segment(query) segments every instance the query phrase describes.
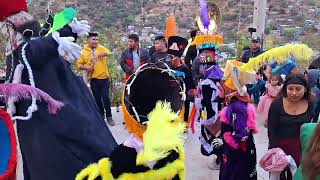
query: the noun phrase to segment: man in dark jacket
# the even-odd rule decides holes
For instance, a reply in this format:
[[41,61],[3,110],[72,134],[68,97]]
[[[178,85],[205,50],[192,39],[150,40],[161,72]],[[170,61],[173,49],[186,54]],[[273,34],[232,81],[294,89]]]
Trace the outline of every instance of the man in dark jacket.
[[261,48],[261,41],[259,37],[253,37],[251,41],[251,49],[248,50],[244,52],[244,53],[241,60],[242,60],[243,63],[247,63],[248,62],[250,58],[256,57],[264,52]]
[[138,35],[134,34],[130,34],[128,40],[128,46],[129,48],[122,52],[120,63],[122,69],[126,74],[125,80],[126,79],[127,80],[130,76],[133,73],[142,65],[149,62],[150,60],[149,54],[147,50],[139,47],[139,39]]
[[157,36],[155,39],[155,51],[151,56],[151,62],[154,63],[158,62],[160,61],[166,63],[170,68],[171,66],[171,64],[169,56],[167,52],[167,44],[164,36]]

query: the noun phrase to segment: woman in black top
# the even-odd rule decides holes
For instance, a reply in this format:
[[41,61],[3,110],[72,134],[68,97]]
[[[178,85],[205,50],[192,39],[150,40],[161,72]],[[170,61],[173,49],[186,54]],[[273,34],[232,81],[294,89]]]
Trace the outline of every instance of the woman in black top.
[[[282,149],[287,155],[291,155],[299,167],[300,161],[301,152],[300,133],[300,127],[305,123],[310,122],[312,109],[312,105],[309,100],[310,92],[309,84],[305,78],[302,74],[289,75],[283,85],[282,93],[281,91],[282,96],[273,102],[269,110],[268,121],[269,121],[268,126],[269,148],[274,148],[278,147]],[[280,179],[293,179],[290,171],[285,170],[280,174]],[[285,171],[287,171],[287,176],[285,175]]]

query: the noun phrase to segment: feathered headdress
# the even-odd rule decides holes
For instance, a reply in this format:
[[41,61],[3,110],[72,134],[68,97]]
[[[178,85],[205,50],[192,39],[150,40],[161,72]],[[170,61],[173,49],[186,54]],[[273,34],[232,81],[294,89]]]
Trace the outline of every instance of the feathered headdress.
[[221,33],[216,33],[217,29],[218,28],[217,23],[221,23],[221,13],[220,10],[216,4],[214,3],[207,4],[206,0],[200,0],[200,9],[198,15],[196,19],[196,22],[200,31],[202,34],[195,37],[194,42],[193,40],[192,45],[196,45],[198,49],[209,49],[216,48],[216,46],[222,44],[223,42],[223,37]]
[[293,58],[297,61],[310,60],[308,59],[312,58],[313,52],[311,48],[304,44],[289,44],[284,46],[278,47],[271,49],[264,53],[254,58],[250,58],[248,63],[244,64],[239,68],[243,71],[255,71],[259,70],[260,67],[269,63],[273,61],[277,61],[280,65],[289,59]]
[[262,66],[266,65],[271,62],[275,61],[280,64],[286,63],[288,59],[294,59],[297,61],[309,60],[312,56],[313,52],[307,45],[303,44],[289,44],[287,45],[271,49],[264,53],[254,58],[250,58],[248,63],[243,63],[236,61],[227,61],[224,77],[225,81],[225,85],[231,89],[240,91],[240,93],[245,91],[244,85],[254,83],[255,81],[255,74]]
[[184,143],[183,134],[185,129],[185,125],[180,119],[179,114],[174,113],[171,108],[169,102],[164,102],[158,101],[155,108],[148,116],[149,122],[148,121],[147,129],[143,136],[144,147],[142,151],[138,154],[137,159],[137,164],[143,164],[145,165],[151,162],[160,160],[168,156],[171,150],[173,150],[179,153],[182,159],[184,155],[184,149],[183,147]]
[[177,28],[175,18],[173,14],[170,14],[168,18],[167,24],[166,27],[166,35],[165,33],[166,40],[170,39],[168,38],[172,36],[176,36],[178,35],[177,30]]
[[69,7],[71,8],[66,8],[62,11],[58,13],[54,16],[54,21],[53,26],[50,30],[49,33],[56,31],[62,28],[69,23],[75,18],[77,17],[77,10],[74,10],[76,9]]
[[42,100],[48,103],[48,108],[50,113],[55,114],[58,110],[62,108],[64,104],[52,98],[51,96],[39,89],[28,85],[22,84],[17,84],[14,83],[10,84],[0,84],[0,95],[2,95],[3,96],[2,101],[6,101],[11,97],[15,97],[19,100],[26,99],[30,99],[34,97],[38,100]]

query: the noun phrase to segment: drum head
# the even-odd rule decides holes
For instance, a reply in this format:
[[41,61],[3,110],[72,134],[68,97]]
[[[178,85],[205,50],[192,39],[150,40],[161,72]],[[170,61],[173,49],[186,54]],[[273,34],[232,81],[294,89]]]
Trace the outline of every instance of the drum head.
[[[140,122],[138,122],[142,124],[148,120],[147,116],[155,107],[157,101],[165,101],[170,102],[172,108],[174,112],[178,112],[182,109],[183,105],[182,97],[181,92],[183,92],[181,83],[178,79],[172,76],[167,72],[163,71],[163,69],[155,68],[145,68],[136,75],[131,76],[127,82],[125,93],[125,104],[131,115],[135,115],[134,108],[139,116]],[[130,89],[130,94],[128,94],[128,84],[131,84]],[[136,120],[139,118],[135,118]]]

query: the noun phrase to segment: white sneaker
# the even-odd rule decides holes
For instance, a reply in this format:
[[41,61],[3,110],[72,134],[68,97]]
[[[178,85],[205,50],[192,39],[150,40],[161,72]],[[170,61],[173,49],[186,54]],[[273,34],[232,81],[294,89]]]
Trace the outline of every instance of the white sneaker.
[[220,170],[220,165],[216,164],[215,161],[211,160],[210,162],[209,160],[208,167],[209,169],[214,170]]

